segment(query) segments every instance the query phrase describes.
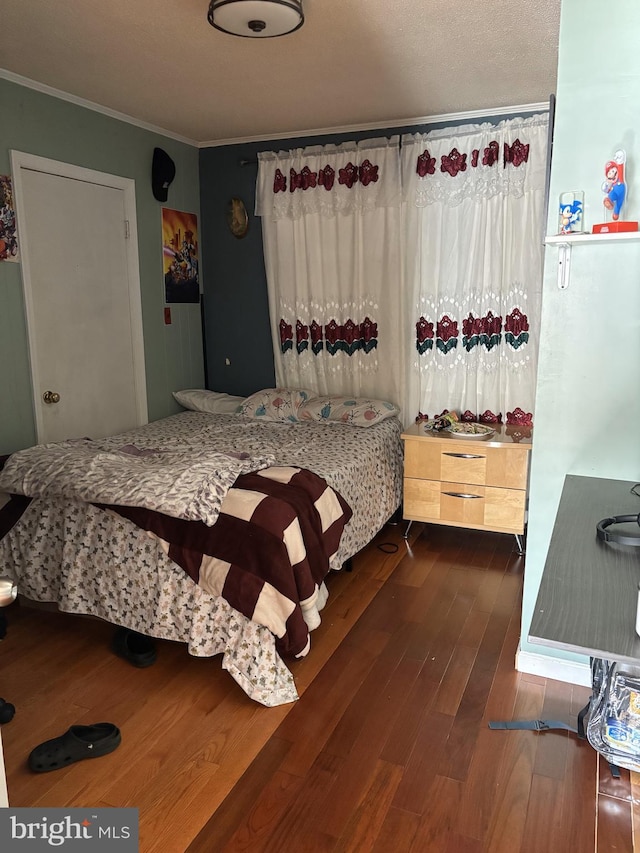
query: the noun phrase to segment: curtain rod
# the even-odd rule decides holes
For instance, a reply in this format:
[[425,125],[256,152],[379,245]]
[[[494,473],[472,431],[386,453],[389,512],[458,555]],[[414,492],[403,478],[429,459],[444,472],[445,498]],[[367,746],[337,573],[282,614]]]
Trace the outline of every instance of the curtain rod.
[[[402,136],[405,135],[411,136],[416,135],[421,135],[428,136],[432,133],[441,133],[450,129],[453,136],[461,137],[474,135],[479,132],[477,126],[472,129],[461,132],[455,133],[456,126],[444,126],[422,134],[418,131],[414,134],[400,134],[398,145],[401,150],[402,146]],[[531,116],[525,116],[504,120],[513,122],[513,129],[518,129],[518,122],[527,123],[527,126],[538,126],[543,125],[548,121],[548,117],[541,116],[539,120],[531,121],[539,114],[535,114]],[[238,164],[242,167],[250,165],[258,165],[258,157],[251,159],[241,159]],[[463,127],[466,125],[460,125],[456,127]],[[492,124],[490,122],[481,124]]]

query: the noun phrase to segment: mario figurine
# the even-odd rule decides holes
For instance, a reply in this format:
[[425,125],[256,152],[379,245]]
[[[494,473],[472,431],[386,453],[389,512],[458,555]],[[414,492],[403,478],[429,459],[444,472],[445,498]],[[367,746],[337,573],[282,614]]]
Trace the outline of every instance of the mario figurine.
[[592,234],[613,234],[625,232],[637,232],[639,228],[638,221],[621,220],[621,211],[627,200],[626,165],[626,152],[620,148],[615,153],[612,159],[605,163],[605,180],[602,184],[601,188],[605,196],[603,203],[606,212],[611,212],[611,219],[605,216],[606,221],[595,224],[592,228]]
[[605,166],[605,180],[602,185],[602,191],[606,194],[603,203],[607,210],[612,211],[612,220],[617,221],[620,217],[620,213],[626,197],[626,186],[624,173],[626,158],[626,153],[622,150],[618,150],[615,154],[613,160],[608,161]]

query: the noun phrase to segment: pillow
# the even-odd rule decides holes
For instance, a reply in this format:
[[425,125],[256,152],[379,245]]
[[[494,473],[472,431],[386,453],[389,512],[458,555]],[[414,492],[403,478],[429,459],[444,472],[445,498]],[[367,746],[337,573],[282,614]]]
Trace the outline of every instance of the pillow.
[[302,407],[299,413],[299,420],[304,421],[339,422],[361,427],[368,427],[399,414],[399,409],[392,403],[380,400],[365,398],[353,398],[341,396],[327,395],[316,397],[306,402]]
[[251,418],[269,421],[298,422],[300,408],[305,402],[313,397],[313,393],[302,389],[271,388],[259,391],[248,397],[242,404],[241,413]]
[[211,413],[238,413],[245,398],[240,396],[235,396],[222,392],[217,392],[201,389],[190,389],[173,392],[174,399],[184,408],[193,411]]

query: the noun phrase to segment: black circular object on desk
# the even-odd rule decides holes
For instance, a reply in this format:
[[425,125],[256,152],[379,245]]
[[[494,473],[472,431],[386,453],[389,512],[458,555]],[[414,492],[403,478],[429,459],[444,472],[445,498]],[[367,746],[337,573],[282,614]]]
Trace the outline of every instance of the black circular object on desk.
[[[598,539],[603,541],[632,546],[633,547],[640,547],[640,514],[631,514],[629,515],[622,515],[606,518],[598,522],[596,529]],[[608,529],[613,525],[630,522],[638,523],[639,529],[638,535],[631,535],[610,530]]]

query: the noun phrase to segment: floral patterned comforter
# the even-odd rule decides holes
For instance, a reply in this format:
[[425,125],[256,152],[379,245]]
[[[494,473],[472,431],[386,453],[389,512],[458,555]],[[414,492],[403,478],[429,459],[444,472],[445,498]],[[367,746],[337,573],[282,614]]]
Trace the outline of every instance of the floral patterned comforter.
[[94,503],[143,507],[183,520],[200,521],[211,527],[216,521],[225,496],[240,475],[272,465],[274,460],[268,456],[252,457],[245,453],[224,453],[201,448],[141,447],[126,442],[119,446],[86,438],[39,445],[11,454],[0,474],[0,491],[34,497],[62,497]]
[[[3,510],[0,515],[0,570],[17,580],[21,594],[38,601],[55,601],[63,611],[96,615],[114,624],[126,626],[155,637],[185,642],[191,654],[202,656],[224,655],[222,663],[251,698],[270,707],[297,699],[294,678],[277,651],[275,634],[233,609],[224,598],[206,591],[191,579],[168,555],[161,539],[116,513],[79,500],[42,497],[31,501],[18,520],[2,526]],[[369,542],[400,504],[402,485],[401,425],[394,417],[367,429],[337,424],[289,424],[256,422],[240,416],[185,412],[101,442],[106,448],[131,444],[140,449],[163,446],[182,451],[212,446],[218,452],[272,457],[277,465],[305,467],[322,477],[354,510],[330,564],[335,570]],[[310,615],[310,628],[320,621],[319,612],[326,598],[324,585],[317,598],[315,619]]]

